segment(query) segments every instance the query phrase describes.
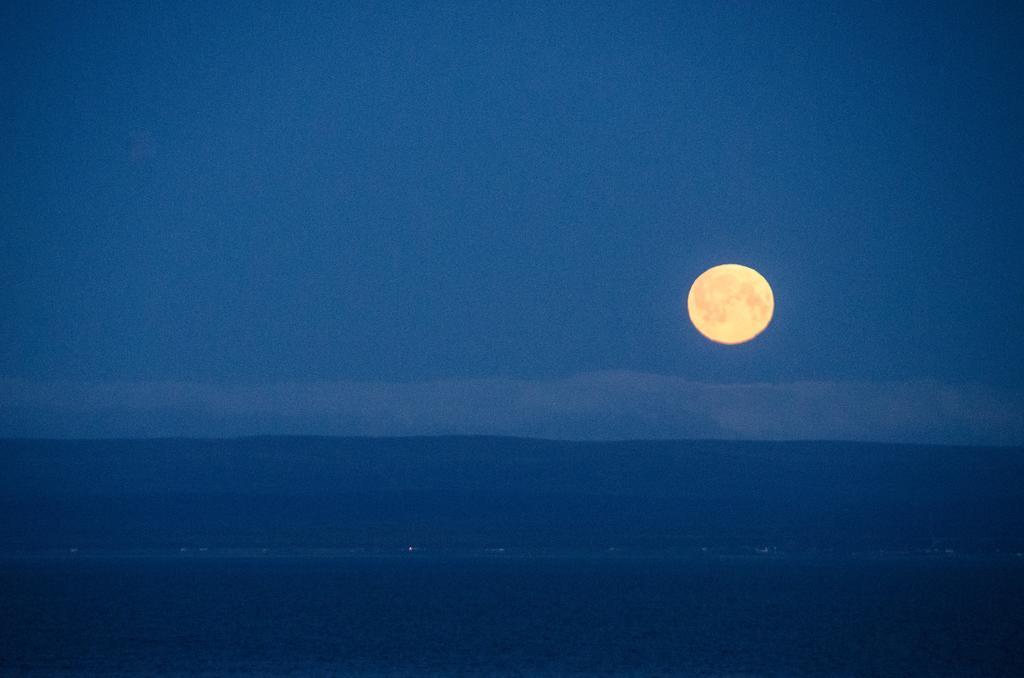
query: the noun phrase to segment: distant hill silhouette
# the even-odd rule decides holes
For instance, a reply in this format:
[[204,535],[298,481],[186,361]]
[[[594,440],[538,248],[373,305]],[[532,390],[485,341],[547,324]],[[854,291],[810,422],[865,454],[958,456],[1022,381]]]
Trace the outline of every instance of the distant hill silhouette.
[[1024,551],[1024,450],[825,442],[744,442],[698,441],[573,442],[487,437],[364,438],[260,437],[218,440],[171,439],[66,441],[0,440],[0,550],[238,548],[299,549],[340,548],[397,549],[562,549],[629,550],[698,549],[741,551],[767,546],[781,551],[952,550],[959,552]]

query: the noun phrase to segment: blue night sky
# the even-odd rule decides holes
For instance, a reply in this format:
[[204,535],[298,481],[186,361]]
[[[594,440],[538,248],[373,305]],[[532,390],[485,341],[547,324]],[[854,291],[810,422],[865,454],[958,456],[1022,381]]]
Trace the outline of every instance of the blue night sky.
[[[326,3],[25,5],[0,11],[0,435],[222,435],[295,432],[382,434],[476,432],[563,437],[810,437],[942,442],[1024,443],[1024,362],[1021,358],[1024,242],[1024,12],[1016,3],[642,3]],[[752,265],[772,283],[777,305],[773,324],[751,344],[725,348],[702,339],[683,312],[688,285],[707,267],[724,261]]]

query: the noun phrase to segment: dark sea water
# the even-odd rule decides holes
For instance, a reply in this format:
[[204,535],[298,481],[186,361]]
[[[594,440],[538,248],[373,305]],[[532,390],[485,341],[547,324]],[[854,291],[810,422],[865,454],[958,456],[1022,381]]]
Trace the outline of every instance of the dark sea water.
[[0,675],[244,674],[249,675],[838,675],[1024,675],[1024,561],[1010,557],[841,558],[753,556],[452,556],[412,554],[398,556],[264,557],[13,557],[0,559]]

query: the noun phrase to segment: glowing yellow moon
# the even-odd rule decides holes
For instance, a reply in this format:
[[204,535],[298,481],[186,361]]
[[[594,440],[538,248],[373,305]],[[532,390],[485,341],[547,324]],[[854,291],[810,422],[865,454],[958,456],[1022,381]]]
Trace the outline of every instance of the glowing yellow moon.
[[754,269],[736,264],[722,264],[708,269],[695,280],[688,294],[687,307],[690,319],[698,331],[708,339],[723,344],[737,344],[749,341],[762,332],[770,322],[774,311],[774,299],[772,290],[766,279]]

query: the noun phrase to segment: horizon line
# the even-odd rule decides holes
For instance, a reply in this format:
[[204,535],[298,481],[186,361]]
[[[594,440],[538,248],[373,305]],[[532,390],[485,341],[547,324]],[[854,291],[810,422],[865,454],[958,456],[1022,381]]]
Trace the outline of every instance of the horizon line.
[[285,440],[294,441],[311,440],[334,441],[348,440],[361,441],[470,439],[586,445],[699,443],[753,445],[850,445],[865,446],[946,448],[1024,450],[1023,445],[908,442],[830,438],[788,438],[784,439],[730,438],[622,438],[580,439],[488,434],[431,434],[357,435],[307,434],[284,434],[262,433],[247,435],[225,436],[152,436],[52,437],[0,436],[0,444],[12,442],[46,442],[69,443],[106,442],[210,442],[260,440]]

